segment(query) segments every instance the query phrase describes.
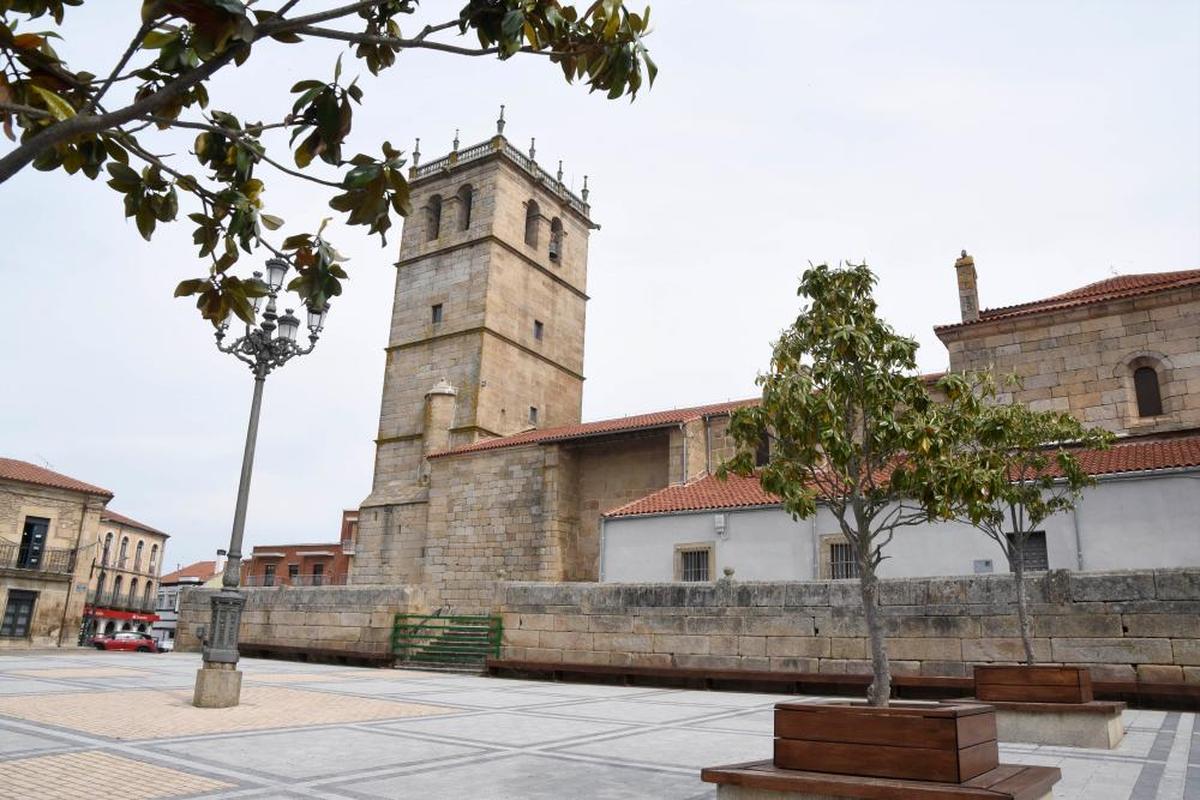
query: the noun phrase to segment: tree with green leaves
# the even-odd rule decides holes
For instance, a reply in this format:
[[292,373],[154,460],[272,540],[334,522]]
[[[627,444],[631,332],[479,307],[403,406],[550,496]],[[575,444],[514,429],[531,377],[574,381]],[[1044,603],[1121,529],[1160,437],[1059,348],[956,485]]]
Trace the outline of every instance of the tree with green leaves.
[[[134,218],[141,236],[149,240],[159,224],[177,220],[184,195],[199,257],[209,262],[206,275],[179,283],[176,296],[195,296],[202,316],[218,327],[231,313],[250,323],[253,318],[252,300],[266,293],[261,280],[236,276],[231,269],[241,255],[261,246],[296,266],[298,275],[289,285],[309,307],[320,307],[343,290],[344,259],[317,229],[270,241],[285,221],[264,211],[265,179],[274,173],[326,187],[331,208],[383,240],[394,218],[410,211],[404,154],[385,141],[377,154],[346,152],[356,109],[365,99],[361,85],[344,77],[340,56],[326,75],[297,82],[288,98],[260,98],[254,110],[276,108],[274,118],[256,122],[213,101],[208,90],[212,77],[235,66],[245,70],[253,55],[269,48],[292,47],[302,59],[309,43],[321,40],[342,41],[373,75],[391,69],[404,51],[429,50],[471,57],[543,56],[560,69],[568,82],[580,81],[610,98],[633,97],[657,72],[643,41],[649,30],[649,9],[637,14],[618,0],[596,0],[582,10],[553,0],[467,0],[455,17],[406,32],[401,21],[416,10],[417,0],[361,0],[327,3],[293,0],[144,0],[130,24],[130,40],[115,47],[111,63],[75,68],[60,58],[52,42],[62,37],[64,17],[87,0],[0,0],[0,129],[17,144],[0,158],[0,185],[29,166],[95,179],[107,172],[107,184],[122,196],[125,216]],[[190,158],[163,155],[162,138],[176,130],[195,136]],[[463,44],[446,38],[455,34],[473,39]],[[128,3],[108,11],[125,14]]]
[[[805,271],[797,293],[810,301],[775,344],[769,372],[759,376],[762,403],[735,411],[729,425],[739,453],[719,468],[718,474],[758,475],[763,487],[780,498],[784,509],[797,519],[814,515],[819,502],[833,514],[856,560],[874,677],[867,696],[871,705],[887,705],[891,684],[877,573],[887,546],[899,529],[951,517],[959,504],[969,498],[970,485],[944,482],[959,494],[915,490],[929,483],[929,471],[941,462],[952,440],[939,406],[932,401],[921,377],[916,374],[916,341],[899,335],[879,317],[872,293],[876,278],[864,264],[837,270],[824,264]],[[764,436],[770,441],[766,465],[755,467],[755,449]]]
[[[994,377],[984,374],[949,376],[942,384],[949,388],[955,400],[947,410],[951,418],[947,428],[955,431],[956,444],[945,452],[943,460],[931,473],[930,491],[953,493],[954,484],[974,486],[979,501],[960,505],[958,515],[982,531],[1000,547],[1014,576],[1019,627],[1027,665],[1035,664],[1032,622],[1029,615],[1026,576],[1026,549],[1032,534],[1043,531],[1043,523],[1054,515],[1073,509],[1083,490],[1095,482],[1084,470],[1076,454],[1080,449],[1104,449],[1112,442],[1112,434],[1104,429],[1086,427],[1070,414],[1058,411],[1036,411],[1017,401],[1000,402]],[[1020,388],[1016,376],[1006,379],[1012,389]]]

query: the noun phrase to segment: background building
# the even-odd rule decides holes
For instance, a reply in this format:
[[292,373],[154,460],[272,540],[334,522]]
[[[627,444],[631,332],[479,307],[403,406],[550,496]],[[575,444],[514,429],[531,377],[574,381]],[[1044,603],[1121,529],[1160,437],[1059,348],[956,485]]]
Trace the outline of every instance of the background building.
[[[612,580],[715,580],[726,565],[744,579],[850,577],[845,544],[822,516],[800,525],[746,486],[746,496],[713,501],[713,471],[733,450],[727,431],[730,412],[751,399],[587,423],[580,422],[588,237],[593,228],[588,203],[499,136],[411,169],[413,215],[406,220],[398,262],[372,491],[360,507],[360,535],[350,581],[357,584],[422,584],[433,604],[464,612],[489,608],[497,580],[553,582]],[[1079,569],[1200,564],[1194,482],[1200,431],[1200,271],[1114,277],[1055,297],[1002,309],[980,310],[974,260],[965,254],[955,264],[962,320],[936,328],[955,370],[990,368],[1021,376],[1025,387],[1013,398],[1038,408],[1066,410],[1131,440],[1092,470],[1104,478],[1075,514],[1052,519],[1035,546],[1046,565]],[[897,575],[934,575],[1005,569],[1000,552],[981,534],[939,525],[902,538],[882,572]],[[257,547],[249,583],[279,583],[293,552]],[[1174,443],[1156,443],[1156,437],[1185,437]]]
[[161,576],[156,598],[155,613],[156,619],[152,625],[153,634],[160,643],[168,642],[173,644],[176,635],[181,593],[185,588],[206,587],[218,587],[221,581],[222,565],[217,561],[200,561]]
[[346,510],[343,514],[339,540],[332,543],[267,545],[254,547],[249,559],[242,563],[241,586],[313,586],[346,584],[355,552],[358,510]]
[[96,536],[104,506],[113,497],[110,491],[23,461],[0,457],[0,605],[0,649],[54,646],[75,642],[85,602]]
[[124,630],[148,631],[157,618],[155,612],[159,576],[168,534],[113,511],[106,510],[101,514],[90,572],[87,604],[84,610],[81,641],[93,634],[109,634]]

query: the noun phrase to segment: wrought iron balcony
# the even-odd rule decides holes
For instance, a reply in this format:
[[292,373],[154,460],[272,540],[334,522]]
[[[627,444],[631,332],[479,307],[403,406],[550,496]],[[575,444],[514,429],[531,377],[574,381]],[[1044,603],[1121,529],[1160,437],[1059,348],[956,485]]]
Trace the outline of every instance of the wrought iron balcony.
[[115,593],[107,590],[102,592],[89,591],[86,602],[94,607],[143,613],[153,613],[156,609],[156,595],[149,598],[139,597],[131,597],[125,592]]
[[68,548],[48,548],[36,549],[12,543],[0,543],[0,568],[23,570],[61,575],[69,575],[73,573],[75,562],[75,550]]
[[339,574],[310,574],[293,576],[281,575],[266,576],[262,575],[249,575],[242,578],[241,585],[245,587],[301,586],[317,586],[346,585],[346,576]]

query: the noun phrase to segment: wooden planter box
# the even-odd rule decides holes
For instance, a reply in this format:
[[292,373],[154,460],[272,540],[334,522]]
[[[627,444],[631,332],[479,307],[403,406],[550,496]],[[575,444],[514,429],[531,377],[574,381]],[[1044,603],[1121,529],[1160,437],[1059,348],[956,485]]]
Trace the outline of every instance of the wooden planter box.
[[779,703],[775,708],[774,765],[779,768],[872,777],[961,783],[996,768],[999,763],[995,714],[991,707],[972,703],[920,704],[895,703],[883,709],[859,703],[835,703],[821,704]]
[[985,666],[979,665],[974,668],[975,696],[980,702],[1007,702],[1088,703],[1093,700],[1093,695],[1090,670],[1086,667],[1044,666]]

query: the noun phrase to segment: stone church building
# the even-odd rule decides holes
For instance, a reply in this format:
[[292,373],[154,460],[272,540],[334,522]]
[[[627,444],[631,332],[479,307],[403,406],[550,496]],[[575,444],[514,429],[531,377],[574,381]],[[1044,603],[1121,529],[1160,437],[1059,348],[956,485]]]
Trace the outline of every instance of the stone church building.
[[[714,580],[737,513],[768,515],[792,525],[739,544],[770,557],[738,556],[737,577],[755,579],[754,561],[791,564],[790,571],[756,576],[770,579],[832,576],[819,564],[834,555],[835,542],[790,521],[752,481],[717,485],[710,473],[732,450],[726,431],[730,411],[750,400],[581,423],[588,238],[594,229],[585,187],[579,196],[501,136],[411,169],[412,213],[403,228],[388,346],[372,490],[361,506],[352,584],[422,584],[436,603],[463,612],[491,607],[496,581]],[[1114,448],[1103,474],[1191,473],[1183,486],[1192,497],[1200,464],[1200,270],[1115,277],[1052,298],[1004,308],[980,310],[974,261],[964,253],[955,265],[963,319],[935,329],[949,352],[950,370],[993,367],[1025,378],[1018,400],[1037,408],[1067,409],[1089,423],[1106,426],[1142,449]],[[1160,535],[1200,541],[1200,509],[1192,499],[1191,518]],[[1195,546],[1158,566],[1200,565]],[[971,571],[973,551],[949,569]]]

